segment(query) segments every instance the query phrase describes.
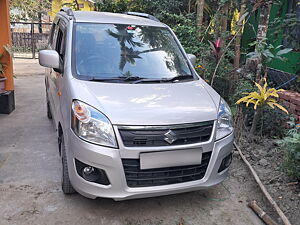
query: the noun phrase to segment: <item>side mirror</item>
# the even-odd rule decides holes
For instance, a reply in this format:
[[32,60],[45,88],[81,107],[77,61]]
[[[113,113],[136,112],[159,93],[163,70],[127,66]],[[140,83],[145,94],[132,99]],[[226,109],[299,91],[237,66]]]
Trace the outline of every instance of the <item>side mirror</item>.
[[55,69],[60,69],[60,58],[58,52],[54,50],[42,50],[40,51],[39,52],[39,64],[42,66]]
[[196,63],[196,56],[192,54],[187,54],[188,57],[193,66],[195,67]]

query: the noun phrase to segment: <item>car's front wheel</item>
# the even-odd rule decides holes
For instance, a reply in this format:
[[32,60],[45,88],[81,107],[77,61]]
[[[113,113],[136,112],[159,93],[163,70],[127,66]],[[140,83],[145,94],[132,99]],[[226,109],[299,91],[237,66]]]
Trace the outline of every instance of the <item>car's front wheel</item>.
[[73,187],[71,183],[69,178],[68,165],[66,153],[66,149],[63,136],[62,134],[61,141],[61,151],[62,169],[61,184],[63,193],[66,194],[72,194],[76,192]]
[[46,89],[46,100],[47,114],[48,119],[52,119],[52,115],[50,106],[50,102],[48,98],[48,93]]
[[48,119],[52,119],[52,115],[50,107],[50,103],[47,99],[47,115]]

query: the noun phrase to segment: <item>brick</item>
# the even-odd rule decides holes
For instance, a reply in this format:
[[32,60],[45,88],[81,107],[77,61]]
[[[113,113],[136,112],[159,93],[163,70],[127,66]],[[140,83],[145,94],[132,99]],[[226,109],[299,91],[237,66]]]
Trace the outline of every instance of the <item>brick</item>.
[[300,99],[300,93],[293,91],[284,91],[282,95],[284,99],[288,100],[295,99]]
[[291,101],[293,104],[300,106],[300,98],[296,97],[298,98],[292,98]]
[[279,98],[282,99],[286,99],[286,95],[285,91],[281,92],[278,92]]
[[284,98],[282,99],[289,101],[290,100],[290,96],[288,95],[284,95]]
[[291,103],[290,103],[288,111],[293,114],[296,114],[296,105]]

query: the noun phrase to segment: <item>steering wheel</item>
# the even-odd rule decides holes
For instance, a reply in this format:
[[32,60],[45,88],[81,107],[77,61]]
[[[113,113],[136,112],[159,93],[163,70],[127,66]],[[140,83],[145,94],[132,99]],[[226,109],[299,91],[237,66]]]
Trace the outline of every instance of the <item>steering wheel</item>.
[[103,72],[107,70],[107,66],[110,65],[109,60],[110,59],[104,56],[106,55],[91,55],[87,57],[82,59],[80,63],[79,61],[78,68],[81,68],[86,71],[84,72],[92,73],[96,73]]

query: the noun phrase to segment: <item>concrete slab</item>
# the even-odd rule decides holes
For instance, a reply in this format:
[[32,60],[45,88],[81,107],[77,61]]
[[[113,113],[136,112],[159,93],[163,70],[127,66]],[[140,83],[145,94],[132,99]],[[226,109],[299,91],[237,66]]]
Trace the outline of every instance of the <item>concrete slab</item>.
[[14,58],[13,61],[14,76],[19,76],[38,75],[43,75],[44,71],[45,71],[44,67],[40,66],[38,62],[38,59],[28,59],[18,58]]
[[[255,192],[256,185],[252,182],[252,188],[232,176],[222,184],[210,190],[153,198],[115,202],[109,199],[99,199],[93,200],[87,199],[77,194],[69,196],[64,196],[60,187],[60,161],[57,148],[56,135],[51,122],[46,116],[44,80],[43,76],[39,76],[41,69],[28,70],[32,67],[25,63],[18,68],[18,64],[14,65],[17,73],[26,74],[36,74],[32,76],[18,76],[15,80],[16,110],[9,115],[0,115],[0,225],[17,224],[67,224],[140,225],[176,225],[182,220],[184,225],[195,224],[216,224],[229,225],[236,224],[240,225],[261,224],[258,218],[246,205],[247,201],[246,193],[249,192],[248,188]],[[245,168],[239,168],[239,173],[244,173],[245,177],[249,176]],[[39,68],[33,61],[30,65],[35,65],[35,68]]]

